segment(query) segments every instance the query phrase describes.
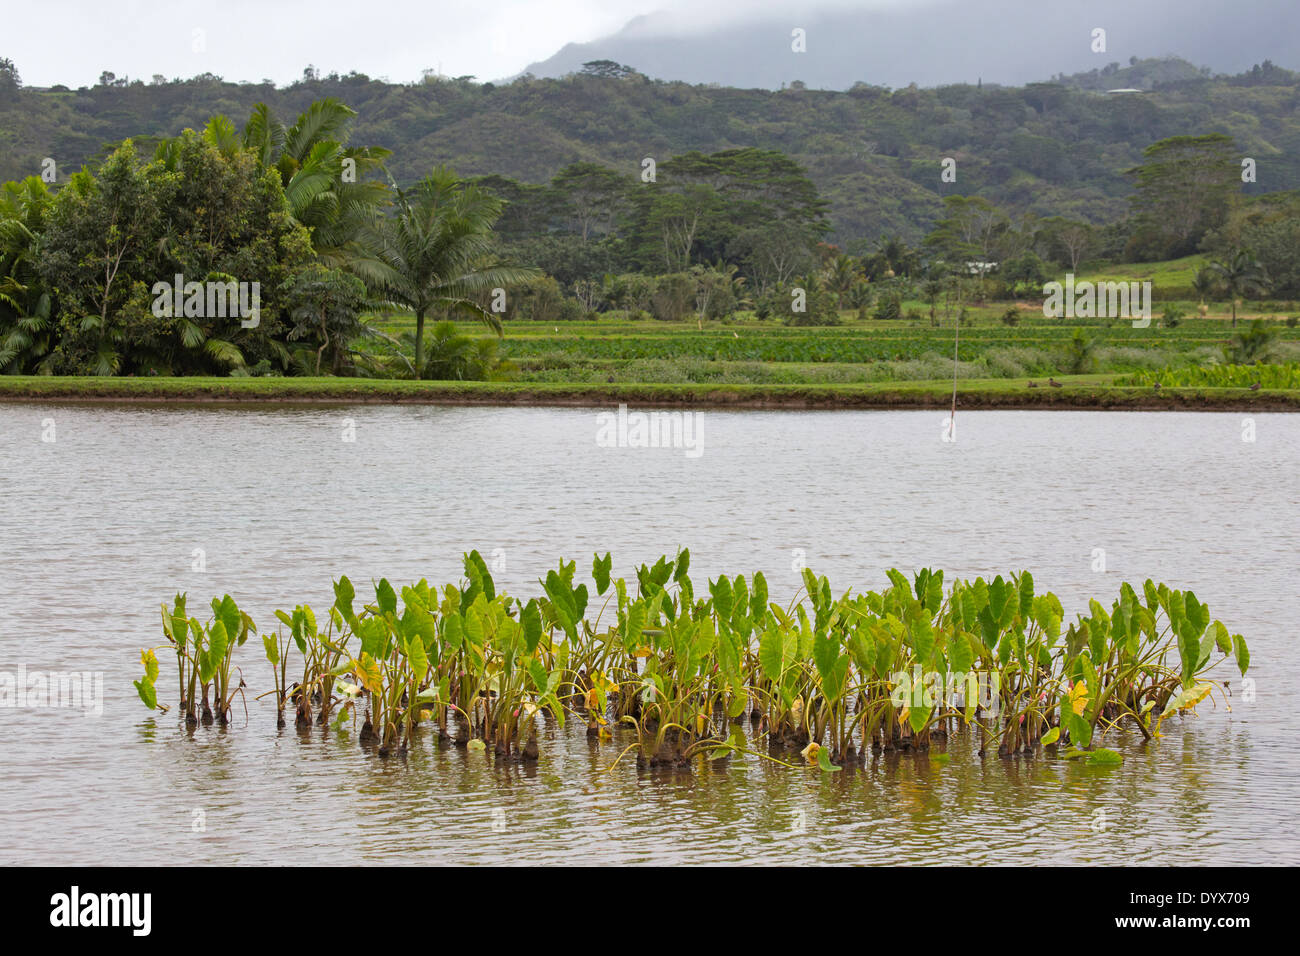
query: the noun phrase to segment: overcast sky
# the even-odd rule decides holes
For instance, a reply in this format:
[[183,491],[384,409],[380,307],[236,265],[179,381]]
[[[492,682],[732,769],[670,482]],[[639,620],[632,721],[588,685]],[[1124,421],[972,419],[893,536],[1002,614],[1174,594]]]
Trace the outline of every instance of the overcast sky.
[[[558,51],[565,43],[590,41],[614,32],[639,15],[667,9],[676,28],[691,31],[768,15],[796,19],[804,11],[893,5],[905,0],[579,0],[386,0],[382,3],[347,0],[63,0],[59,3],[7,2],[0,54],[14,60],[26,86],[92,85],[104,70],[148,81],[156,73],[172,79],[210,71],[230,81],[259,81],[266,77],[281,85],[299,78],[309,62],[325,73],[355,71],[401,83],[418,79],[424,69],[438,69],[447,76],[474,75],[481,80],[504,78]],[[906,0],[911,7],[931,0]]]

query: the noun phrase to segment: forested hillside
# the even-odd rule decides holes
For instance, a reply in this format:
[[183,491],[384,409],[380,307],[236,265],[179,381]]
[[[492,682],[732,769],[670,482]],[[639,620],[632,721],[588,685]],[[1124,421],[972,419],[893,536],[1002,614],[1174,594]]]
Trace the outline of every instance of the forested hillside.
[[[916,243],[942,216],[945,195],[980,195],[1011,211],[1105,223],[1125,217],[1133,184],[1125,172],[1141,162],[1143,149],[1164,137],[1222,132],[1232,137],[1239,152],[1257,161],[1257,181],[1246,193],[1300,188],[1300,75],[1266,64],[1237,77],[1209,77],[1182,61],[1142,61],[1019,88],[968,85],[892,90],[860,84],[846,91],[732,89],[653,81],[635,71],[608,67],[560,79],[521,78],[506,85],[433,77],[418,85],[397,85],[355,74],[321,76],[310,69],[292,86],[227,83],[210,74],[182,81],[104,76],[94,88],[36,90],[20,86],[21,62],[0,76],[0,182],[40,173],[45,158],[55,159],[60,182],[111,144],[132,136],[144,150],[152,137],[173,137],[186,128],[201,129],[215,113],[242,121],[262,101],[277,115],[294,116],[318,99],[333,97],[357,110],[352,140],[393,151],[387,167],[400,185],[413,182],[437,164],[447,164],[463,175],[501,175],[527,183],[546,183],[564,166],[583,160],[611,167],[635,181],[647,156],[661,163],[674,155],[749,147],[780,151],[804,168],[828,204],[829,240],[852,250],[885,235]],[[940,180],[945,157],[956,161],[956,182]],[[1100,90],[1137,86],[1147,93],[1109,94]]]

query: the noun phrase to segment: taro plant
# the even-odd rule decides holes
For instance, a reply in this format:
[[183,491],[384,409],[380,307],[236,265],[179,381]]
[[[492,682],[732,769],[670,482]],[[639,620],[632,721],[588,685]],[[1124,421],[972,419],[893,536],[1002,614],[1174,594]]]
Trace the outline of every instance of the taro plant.
[[[231,685],[234,651],[247,640],[248,633],[256,628],[252,619],[239,609],[230,595],[212,600],[213,618],[206,624],[186,615],[186,595],[178,593],[170,610],[162,604],[163,632],[177,659],[179,704],[188,725],[217,722],[224,726],[229,723],[234,696],[242,691],[244,683],[241,675],[236,685]],[[143,702],[152,709],[168,709],[157,702],[156,681],[160,671],[155,649],[141,651],[145,674],[135,685]]]
[[[770,601],[764,576],[718,576],[697,596],[689,572],[691,555],[686,550],[636,569],[634,585],[612,577],[612,557],[594,555],[591,577],[601,604],[594,623],[588,620],[589,591],[572,562],[561,562],[540,581],[542,594],[525,602],[499,592],[479,553],[465,554],[465,579],[437,590],[423,580],[398,591],[384,578],[374,584],[374,600],[361,606],[347,577],[334,583],[335,600],[321,624],[308,605],[276,613],[283,627],[262,640],[273,671],[278,724],[291,701],[300,727],[362,718],[361,741],[386,756],[414,746],[422,720],[435,722],[438,736],[503,759],[537,760],[543,720],[562,727],[570,710],[585,718],[589,733],[603,740],[624,727],[633,735],[609,769],[634,750],[640,765],[681,767],[750,750],[739,724],[748,712],[769,752],[795,748],[824,772],[873,753],[946,747],[964,733],[980,753],[1009,757],[1046,748],[1100,760],[1099,741],[1125,728],[1155,740],[1167,719],[1193,710],[1218,689],[1214,670],[1230,661],[1245,675],[1250,650],[1191,593],[1146,581],[1139,590],[1125,583],[1109,609],[1096,599],[1067,626],[1059,598],[1038,591],[1029,571],[946,584],[942,571],[921,568],[911,579],[891,568],[886,589],[835,596],[827,579],[805,570],[801,592],[784,608]],[[231,702],[243,685],[232,657],[254,625],[229,596],[214,601],[208,624],[188,615],[183,593],[162,610],[164,634],[177,662],[178,697],[187,723],[229,719]],[[156,649],[141,651],[145,674],[135,685],[145,704],[158,709]],[[287,686],[291,648],[301,654],[302,680]]]

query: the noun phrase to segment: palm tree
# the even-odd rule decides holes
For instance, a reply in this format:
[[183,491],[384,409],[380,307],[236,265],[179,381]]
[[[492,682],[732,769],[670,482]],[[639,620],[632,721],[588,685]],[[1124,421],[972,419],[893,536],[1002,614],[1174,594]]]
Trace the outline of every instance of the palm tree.
[[1237,298],[1249,294],[1262,295],[1266,292],[1267,280],[1264,270],[1249,250],[1238,248],[1228,254],[1223,260],[1211,262],[1209,267],[1219,278],[1231,302],[1233,328],[1237,326]]
[[[355,111],[333,97],[313,102],[290,128],[277,121],[265,104],[257,103],[244,129],[243,146],[254,151],[260,169],[275,168],[280,176],[293,217],[311,230],[313,247],[323,264],[331,268],[347,267],[360,252],[361,238],[390,199],[386,183],[367,177],[381,170],[391,151],[376,147],[346,147]],[[230,131],[210,123],[205,135],[219,147],[230,141]]]
[[415,375],[423,376],[424,320],[434,309],[474,317],[501,335],[500,319],[476,301],[474,295],[541,277],[538,269],[507,266],[492,261],[492,227],[504,208],[502,202],[489,193],[458,179],[451,170],[440,166],[407,193],[397,189],[397,216],[377,221],[368,237],[369,254],[353,263],[353,270],[380,292],[388,302],[410,308],[416,316]]
[[1191,285],[1198,296],[1200,305],[1204,306],[1207,299],[1214,294],[1218,283],[1215,273],[1207,267],[1203,267],[1196,272]]
[[19,182],[6,183],[0,193],[0,373],[23,373],[31,370],[48,371],[53,358],[54,334],[51,296],[37,273],[37,244],[52,197],[45,183],[36,175]]

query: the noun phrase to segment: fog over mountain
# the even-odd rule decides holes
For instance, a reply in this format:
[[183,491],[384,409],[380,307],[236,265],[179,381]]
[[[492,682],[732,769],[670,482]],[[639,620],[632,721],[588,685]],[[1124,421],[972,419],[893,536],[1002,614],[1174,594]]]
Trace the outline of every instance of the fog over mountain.
[[[1034,0],[917,0],[906,5],[878,4],[866,9],[763,10],[729,22],[718,18],[716,10],[705,23],[680,8],[636,17],[615,34],[594,42],[568,44],[551,57],[526,68],[536,76],[559,76],[579,70],[584,62],[603,58],[629,65],[654,78],[752,88],[776,88],[797,80],[813,88],[845,89],[858,82],[895,87],[970,82],[1021,84],[1143,57],[1174,54],[1217,72],[1239,72],[1266,59],[1286,68],[1300,67],[1300,3],[1294,0],[1095,0],[1086,3]],[[805,30],[806,52],[792,51],[792,30]],[[1093,30],[1106,30],[1106,52],[1093,52]]]

